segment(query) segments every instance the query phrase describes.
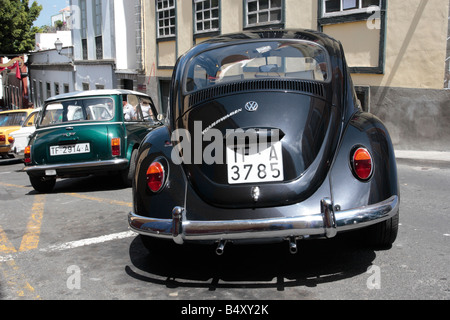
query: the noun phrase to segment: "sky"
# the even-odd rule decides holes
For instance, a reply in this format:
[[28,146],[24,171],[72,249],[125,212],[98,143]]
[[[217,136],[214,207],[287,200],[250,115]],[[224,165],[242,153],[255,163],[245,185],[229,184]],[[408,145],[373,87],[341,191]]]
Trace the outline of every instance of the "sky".
[[[49,25],[51,24],[51,16],[58,14],[59,11],[69,5],[69,0],[35,0],[38,4],[43,6],[43,10],[41,12],[39,17],[34,23],[34,25],[40,27],[40,26]],[[30,6],[33,1],[34,0],[30,0]]]

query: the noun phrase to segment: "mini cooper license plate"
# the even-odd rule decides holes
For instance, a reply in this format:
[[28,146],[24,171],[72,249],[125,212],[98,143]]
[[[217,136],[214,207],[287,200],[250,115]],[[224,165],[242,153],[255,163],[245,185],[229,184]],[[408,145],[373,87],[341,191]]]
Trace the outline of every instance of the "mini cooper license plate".
[[282,143],[278,142],[263,150],[252,154],[248,149],[240,148],[227,149],[228,184],[234,184],[261,183],[278,182],[284,180],[284,169],[283,164]]
[[71,155],[78,154],[84,154],[89,153],[91,152],[89,143],[84,143],[82,144],[67,145],[61,146],[54,146],[50,147],[50,155],[53,156]]

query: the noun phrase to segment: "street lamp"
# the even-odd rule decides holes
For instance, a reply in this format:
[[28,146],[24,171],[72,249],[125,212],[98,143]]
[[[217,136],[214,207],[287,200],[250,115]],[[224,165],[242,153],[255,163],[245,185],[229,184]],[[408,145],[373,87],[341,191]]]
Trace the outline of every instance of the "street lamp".
[[54,44],[57,51],[59,55],[61,55],[62,47],[63,47],[63,43],[58,37]]
[[73,58],[73,54],[70,52],[66,54],[63,54],[62,51],[63,47],[63,43],[58,37],[54,44],[57,52],[60,55],[65,56],[70,59],[70,64],[74,65],[73,64],[74,60]]

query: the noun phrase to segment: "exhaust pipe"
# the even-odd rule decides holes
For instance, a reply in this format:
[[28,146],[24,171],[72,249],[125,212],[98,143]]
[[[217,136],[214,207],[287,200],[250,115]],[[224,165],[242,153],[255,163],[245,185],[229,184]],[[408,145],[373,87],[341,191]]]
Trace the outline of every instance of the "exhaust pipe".
[[292,255],[294,255],[298,253],[298,249],[296,241],[296,238],[293,237],[289,239],[289,250]]
[[216,253],[218,256],[222,256],[224,253],[225,247],[227,242],[222,240],[221,242],[220,240],[216,249]]

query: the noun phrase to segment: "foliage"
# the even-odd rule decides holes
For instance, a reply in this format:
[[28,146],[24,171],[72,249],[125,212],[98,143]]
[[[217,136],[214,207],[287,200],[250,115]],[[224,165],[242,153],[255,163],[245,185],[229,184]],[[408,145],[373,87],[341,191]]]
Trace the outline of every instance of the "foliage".
[[0,54],[18,54],[25,53],[34,49],[35,45],[35,34],[41,31],[40,28],[33,26],[34,21],[38,18],[43,6],[37,4],[35,1],[29,7],[29,0],[0,0]]
[[55,25],[58,30],[61,30],[64,26],[64,22],[60,20],[59,20],[55,22]]

